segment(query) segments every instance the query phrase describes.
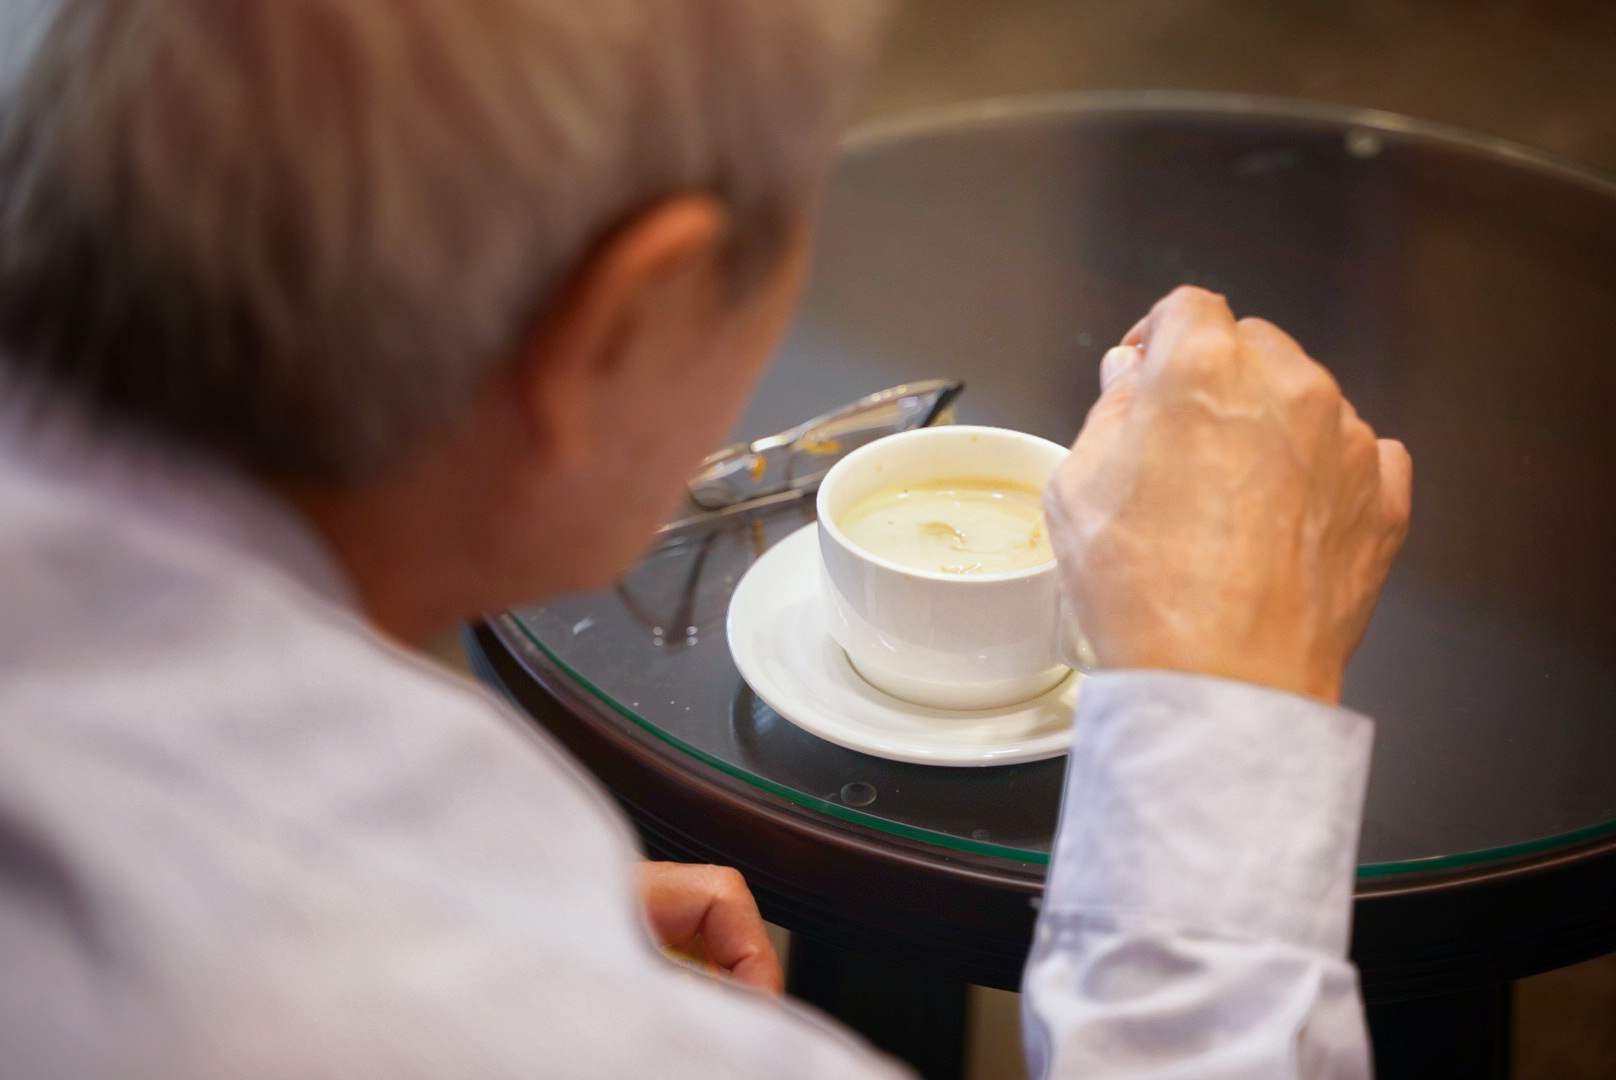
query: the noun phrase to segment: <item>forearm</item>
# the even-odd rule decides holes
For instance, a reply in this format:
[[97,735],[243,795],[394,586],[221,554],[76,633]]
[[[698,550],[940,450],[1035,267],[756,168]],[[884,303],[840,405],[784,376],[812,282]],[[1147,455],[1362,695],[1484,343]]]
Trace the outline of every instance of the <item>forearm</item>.
[[1345,959],[1350,929],[1352,873],[1371,743],[1371,725],[1365,717],[1300,697],[1224,680],[1151,672],[1116,672],[1089,679],[1080,702],[1055,857],[1024,985],[1029,1059],[1036,1075],[1056,1077],[1368,1077],[1369,1063],[1355,971]]

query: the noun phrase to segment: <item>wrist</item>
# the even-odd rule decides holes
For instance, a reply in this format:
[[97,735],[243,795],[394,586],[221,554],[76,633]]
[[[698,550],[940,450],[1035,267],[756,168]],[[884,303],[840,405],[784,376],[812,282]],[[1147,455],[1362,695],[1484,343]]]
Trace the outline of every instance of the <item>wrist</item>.
[[1344,665],[1329,663],[1311,663],[1291,657],[1267,657],[1259,654],[1198,651],[1182,648],[1132,650],[1114,658],[1107,652],[1098,653],[1102,669],[1147,669],[1189,675],[1205,675],[1291,693],[1332,705],[1340,704]]

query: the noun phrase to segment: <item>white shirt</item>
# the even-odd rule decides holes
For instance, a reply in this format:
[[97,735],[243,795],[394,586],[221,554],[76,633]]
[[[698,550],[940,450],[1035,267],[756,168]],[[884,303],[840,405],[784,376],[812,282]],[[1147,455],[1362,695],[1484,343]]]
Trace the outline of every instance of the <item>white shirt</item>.
[[[650,946],[634,892],[632,835],[612,804],[559,747],[491,696],[390,645],[360,619],[342,575],[310,529],[266,493],[228,471],[130,434],[93,431],[66,409],[37,410],[0,386],[0,1072],[11,1078],[787,1077],[901,1076],[903,1071],[811,1011],[696,977],[666,964]],[[1370,1071],[1354,971],[1346,961],[1352,865],[1371,734],[1364,717],[1282,694],[1215,680],[1134,672],[1093,677],[1082,695],[1058,842],[1025,989],[1029,1052],[1036,1069],[1057,1077],[1367,1077]]]

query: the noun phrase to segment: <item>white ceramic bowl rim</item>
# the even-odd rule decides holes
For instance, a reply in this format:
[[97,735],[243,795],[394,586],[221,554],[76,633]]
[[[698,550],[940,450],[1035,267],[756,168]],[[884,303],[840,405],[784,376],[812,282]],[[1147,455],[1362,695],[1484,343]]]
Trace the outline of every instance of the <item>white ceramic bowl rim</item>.
[[[838,544],[880,568],[919,579],[976,585],[983,585],[1034,577],[1048,572],[1057,564],[1054,558],[1030,567],[988,574],[968,575],[925,570],[901,564],[877,555],[851,541],[825,512],[823,480],[816,496],[816,513],[819,523]],[[840,468],[878,450],[890,438],[926,436],[943,437],[953,434],[972,434],[999,437],[1008,436],[1053,447],[1065,454],[1068,449],[1050,440],[1012,429],[980,425],[945,425],[914,429],[877,439],[851,452],[832,468]]]

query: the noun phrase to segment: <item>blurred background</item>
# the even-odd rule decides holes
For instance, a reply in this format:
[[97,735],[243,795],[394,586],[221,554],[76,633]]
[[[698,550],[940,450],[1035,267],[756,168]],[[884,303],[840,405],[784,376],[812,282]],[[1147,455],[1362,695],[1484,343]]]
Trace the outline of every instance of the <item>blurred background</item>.
[[[899,10],[885,55],[865,99],[865,116],[990,97],[1058,92],[1154,89],[1223,91],[1310,99],[1406,114],[1520,142],[1616,174],[1616,4],[1605,0],[908,0]],[[1517,983],[1514,1060],[1516,1080],[1587,1080],[1616,1077],[1616,961],[1616,955]],[[1022,1077],[1017,996],[993,990],[973,993],[968,1076],[982,1080]],[[452,662],[458,645],[447,638],[433,651]]]
[[992,96],[1081,90],[1162,89],[1228,91],[1304,98],[1392,111],[1500,135],[1616,173],[1616,5],[1598,0],[950,0],[908,0],[899,11],[884,59],[865,103],[870,114]]

